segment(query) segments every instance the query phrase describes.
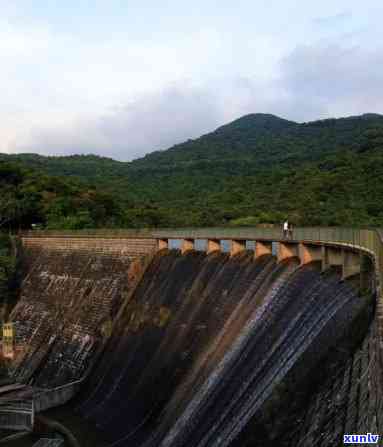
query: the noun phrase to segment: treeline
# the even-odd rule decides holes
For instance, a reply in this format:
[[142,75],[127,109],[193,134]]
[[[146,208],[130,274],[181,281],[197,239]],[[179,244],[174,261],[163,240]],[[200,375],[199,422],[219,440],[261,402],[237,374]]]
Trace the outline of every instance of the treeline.
[[253,225],[265,223],[280,223],[287,218],[296,225],[360,225],[383,226],[383,116],[371,115],[299,124],[268,115],[257,114],[244,117],[205,136],[176,146],[166,151],[153,153],[129,164],[95,156],[44,157],[33,154],[25,154],[0,157],[0,187],[2,195],[0,213],[6,220],[2,227],[27,228],[34,222],[51,229],[71,229],[109,227],[135,227]]
[[35,225],[51,229],[73,229],[118,226],[123,224],[119,203],[109,194],[92,188],[73,179],[47,175],[39,171],[26,168],[15,163],[0,162],[0,228],[4,231],[14,231],[20,229],[30,228]]
[[[18,273],[18,260],[15,247],[16,241],[9,235],[0,232],[0,322],[4,322],[7,318],[9,312],[16,301],[18,290],[18,281],[19,277]],[[1,365],[0,367],[0,377],[1,375]]]

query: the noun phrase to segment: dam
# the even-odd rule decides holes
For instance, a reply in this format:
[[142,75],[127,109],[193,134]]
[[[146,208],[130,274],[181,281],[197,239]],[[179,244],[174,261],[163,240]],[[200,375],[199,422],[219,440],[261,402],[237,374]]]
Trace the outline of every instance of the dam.
[[[296,228],[291,239],[282,238],[279,228],[206,228],[202,229],[181,229],[62,232],[30,232],[19,235],[23,275],[19,299],[9,318],[15,333],[9,364],[11,387],[0,392],[0,428],[33,432],[39,413],[64,404],[82,420],[102,433],[109,446],[265,446],[298,447],[343,445],[343,433],[383,434],[382,280],[383,254],[381,234],[377,231],[334,228]],[[10,422],[10,406],[15,409]]]

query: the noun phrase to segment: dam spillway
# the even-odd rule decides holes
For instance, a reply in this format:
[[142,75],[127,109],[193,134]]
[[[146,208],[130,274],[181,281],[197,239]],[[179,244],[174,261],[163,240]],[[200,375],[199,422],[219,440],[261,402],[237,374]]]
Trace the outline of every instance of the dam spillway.
[[[315,446],[338,445],[344,432],[379,432],[382,422],[382,372],[380,363],[378,330],[372,300],[359,296],[352,279],[344,281],[337,268],[331,268],[324,273],[315,261],[302,265],[294,255],[281,260],[268,253],[255,259],[252,251],[244,250],[232,255],[217,251],[210,253],[162,249],[154,255],[142,273],[143,259],[152,247],[149,242],[145,249],[118,256],[113,250],[86,252],[77,246],[59,250],[51,243],[48,249],[35,248],[27,250],[27,271],[20,300],[11,317],[18,321],[28,349],[21,350],[15,362],[15,376],[39,387],[53,387],[79,378],[97,360],[73,405],[78,413],[105,433],[111,445],[164,446]],[[40,315],[46,316],[45,324],[40,324]]]

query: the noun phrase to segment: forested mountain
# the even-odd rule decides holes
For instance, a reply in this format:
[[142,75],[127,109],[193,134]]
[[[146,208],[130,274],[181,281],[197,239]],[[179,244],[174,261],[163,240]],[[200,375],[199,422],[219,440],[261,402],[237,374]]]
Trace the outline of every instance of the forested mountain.
[[87,185],[73,179],[68,180],[63,177],[52,176],[24,167],[19,164],[4,162],[0,162],[0,230],[29,228],[34,224],[43,225],[53,229],[66,228],[92,228],[98,226],[113,226],[121,224],[121,217],[119,204],[112,196],[99,190],[93,189]]
[[[383,116],[374,114],[338,119],[329,119],[300,124],[267,114],[250,114],[219,128],[211,133],[175,146],[167,150],[154,152],[132,162],[119,162],[111,159],[89,155],[62,157],[43,157],[35,154],[1,155],[0,159],[24,165],[53,176],[72,176],[77,188],[103,192],[114,201],[116,218],[109,221],[93,221],[95,225],[146,226],[211,225],[252,225],[265,222],[279,222],[288,216],[295,224],[352,225],[383,225]],[[61,226],[57,218],[55,226]]]

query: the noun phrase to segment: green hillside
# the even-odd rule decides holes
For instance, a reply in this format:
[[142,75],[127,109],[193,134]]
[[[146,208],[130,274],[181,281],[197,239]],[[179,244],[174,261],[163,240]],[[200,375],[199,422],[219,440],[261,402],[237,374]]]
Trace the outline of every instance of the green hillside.
[[371,114],[339,119],[330,119],[300,124],[278,118],[272,115],[255,114],[245,116],[225,126],[221,127],[212,133],[173,147],[166,151],[160,151],[152,153],[132,163],[133,168],[138,169],[142,167],[165,170],[197,167],[199,170],[204,163],[218,162],[219,166],[232,171],[237,169],[242,173],[246,164],[252,172],[277,164],[290,165],[297,165],[305,161],[313,161],[321,159],[326,155],[348,150],[356,152],[362,151],[368,144],[371,132],[382,128],[383,122],[383,116]]
[[62,177],[50,176],[15,163],[10,163],[2,161],[0,165],[0,230],[16,230],[22,228],[30,228],[33,224],[40,225],[53,229],[65,228],[69,229],[92,228],[99,226],[121,226],[121,216],[119,203],[110,195],[100,190],[93,189],[84,183]]
[[48,157],[26,154],[8,156],[2,155],[0,159],[20,163],[54,176],[72,176],[74,181],[94,190],[100,190],[112,197],[119,207],[119,218],[112,221],[116,224],[125,226],[232,225],[252,225],[265,222],[279,222],[288,216],[295,224],[350,225],[383,225],[383,219],[383,124],[383,116],[372,114],[346,118],[324,120],[300,124],[265,114],[251,114],[239,119],[195,140],[191,140],[163,151],[156,151],[130,163],[125,163],[91,155],[63,157]]

